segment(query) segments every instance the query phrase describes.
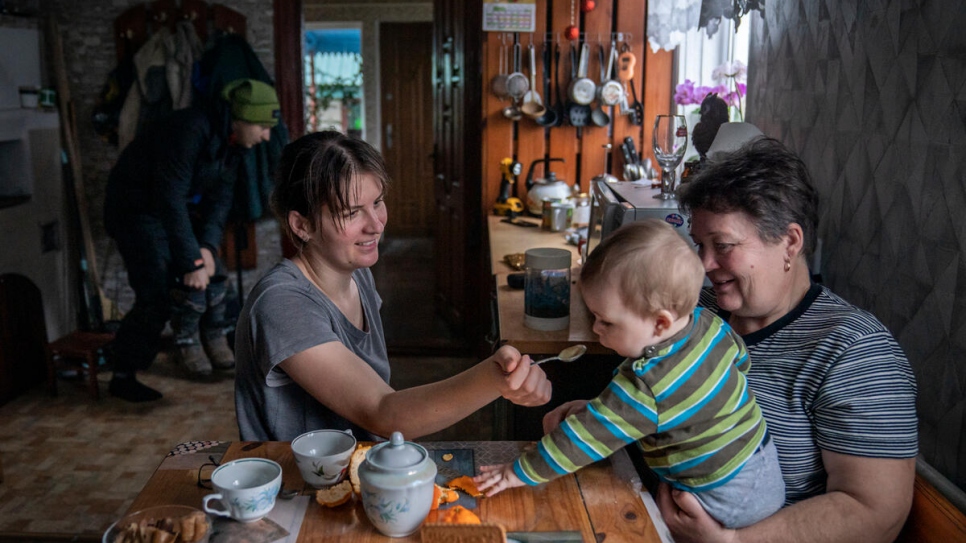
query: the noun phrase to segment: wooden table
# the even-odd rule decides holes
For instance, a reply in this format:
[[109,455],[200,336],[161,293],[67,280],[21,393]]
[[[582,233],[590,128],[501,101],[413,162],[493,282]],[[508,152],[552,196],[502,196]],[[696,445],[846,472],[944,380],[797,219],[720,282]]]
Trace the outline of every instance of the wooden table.
[[[637,541],[647,543],[660,543],[661,539],[639,493],[640,482],[626,454],[622,451],[613,457],[541,486],[511,489],[491,498],[470,499],[477,505],[473,510],[484,522],[501,524],[509,532],[539,532],[578,531],[584,542],[606,541]],[[353,543],[359,542],[420,541],[418,532],[412,536],[394,539],[383,536],[369,523],[359,498],[333,510],[319,506],[310,495],[295,498],[308,501],[297,539],[298,543],[333,541]],[[154,505],[179,504],[200,508],[203,496],[213,491],[196,486],[198,467],[208,459],[209,452],[202,450],[164,459],[132,504],[130,512]],[[283,466],[283,489],[298,488],[312,492],[301,478],[288,442],[232,442],[218,459],[221,463],[243,457],[270,458]],[[526,442],[454,442],[450,443],[424,443],[426,447],[441,457],[444,450],[462,452],[471,451],[475,470],[482,463],[492,463],[514,458]],[[224,543],[218,536],[217,527],[211,543]]]

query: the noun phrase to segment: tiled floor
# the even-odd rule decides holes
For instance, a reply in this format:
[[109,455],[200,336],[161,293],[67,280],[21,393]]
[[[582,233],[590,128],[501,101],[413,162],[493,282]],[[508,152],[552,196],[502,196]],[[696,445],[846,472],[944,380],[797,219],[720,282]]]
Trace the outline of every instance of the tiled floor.
[[[111,397],[105,390],[110,373],[102,375],[102,398],[98,403],[90,399],[83,383],[60,383],[60,396],[51,399],[41,387],[35,387],[0,408],[0,455],[5,476],[0,484],[0,541],[98,541],[103,530],[125,511],[165,454],[181,442],[205,440],[232,440],[237,438],[231,373],[212,383],[198,383],[185,379],[164,352],[147,372],[140,375],[146,383],[164,392],[164,400],[148,405],[129,404]],[[449,376],[476,361],[465,357],[393,357],[393,386],[403,388]],[[381,285],[396,285],[397,290],[382,294],[386,300],[413,298],[399,289],[400,285],[431,282],[431,266],[392,260],[407,255],[426,255],[425,250],[398,248],[384,251]],[[412,338],[446,336],[448,332],[430,319],[412,319],[412,307],[400,302],[391,307],[387,304],[382,315],[387,325]],[[433,440],[491,439],[494,413],[488,407],[449,429],[425,439]],[[259,225],[259,267],[274,262],[271,226]],[[243,281],[246,289],[251,287],[261,271],[251,271]],[[125,282],[123,271],[113,268],[105,275]],[[393,270],[406,270],[405,282],[394,275]],[[413,322],[425,322],[424,328],[413,327]]]

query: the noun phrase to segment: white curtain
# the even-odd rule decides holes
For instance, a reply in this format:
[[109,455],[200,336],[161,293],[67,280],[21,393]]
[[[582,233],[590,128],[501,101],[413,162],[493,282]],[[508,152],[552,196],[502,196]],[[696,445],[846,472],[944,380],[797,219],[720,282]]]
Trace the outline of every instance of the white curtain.
[[672,50],[685,39],[685,33],[694,28],[704,28],[708,37],[714,36],[723,19],[732,19],[738,27],[742,16],[753,10],[764,11],[764,0],[649,0],[647,26],[648,41],[655,52],[661,49]]
[[661,49],[672,50],[684,39],[687,31],[698,26],[700,20],[702,0],[648,0],[647,27],[648,40],[653,51],[657,51]]

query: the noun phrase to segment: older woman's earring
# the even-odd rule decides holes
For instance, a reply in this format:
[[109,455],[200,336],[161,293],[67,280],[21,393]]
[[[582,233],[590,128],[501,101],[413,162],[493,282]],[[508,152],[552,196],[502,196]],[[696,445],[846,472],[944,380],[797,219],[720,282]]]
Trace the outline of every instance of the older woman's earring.
[[784,262],[784,271],[786,272],[790,271],[791,267],[790,259],[788,259],[787,256]]

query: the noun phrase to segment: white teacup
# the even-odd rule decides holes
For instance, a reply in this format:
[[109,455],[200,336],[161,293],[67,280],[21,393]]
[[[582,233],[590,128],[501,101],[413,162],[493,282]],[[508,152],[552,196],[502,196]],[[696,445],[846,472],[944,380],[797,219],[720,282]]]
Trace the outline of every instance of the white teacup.
[[[251,522],[261,519],[273,509],[281,485],[282,469],[280,465],[272,460],[261,458],[243,458],[226,463],[215,469],[211,477],[211,483],[217,493],[204,496],[203,507],[205,512],[215,515],[227,517],[243,522]],[[209,507],[209,501],[216,501],[221,508]]]
[[320,488],[335,484],[341,481],[347,471],[351,456],[356,446],[356,440],[352,435],[351,430],[317,430],[302,434],[293,440],[291,446],[295,457],[296,463],[305,482],[316,488]]

